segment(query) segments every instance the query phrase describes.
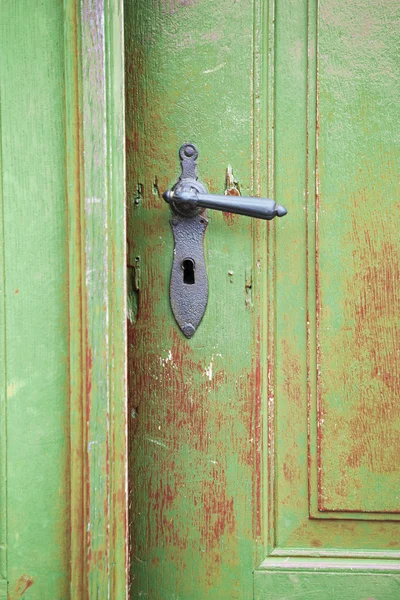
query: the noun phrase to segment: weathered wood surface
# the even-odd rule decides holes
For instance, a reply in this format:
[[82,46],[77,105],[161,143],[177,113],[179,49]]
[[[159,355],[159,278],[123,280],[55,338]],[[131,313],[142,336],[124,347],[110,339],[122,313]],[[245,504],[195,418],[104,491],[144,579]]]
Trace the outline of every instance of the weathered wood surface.
[[399,290],[400,272],[400,200],[398,180],[400,170],[399,47],[400,5],[396,2],[360,3],[353,6],[337,0],[333,2],[321,2],[318,23],[318,98],[319,128],[317,134],[317,165],[316,242],[317,247],[316,316],[317,364],[318,471],[318,508],[322,511],[336,511],[400,513],[399,477],[400,427],[399,395],[400,391],[400,294]]
[[65,0],[64,4],[44,0],[39,3],[3,2],[0,24],[1,112],[2,251],[2,351],[1,447],[0,528],[1,541],[0,560],[1,576],[9,581],[8,598],[126,598],[127,558],[126,478],[125,267],[123,40],[122,6],[117,0],[108,2]]
[[2,2],[0,25],[1,97],[1,158],[4,235],[3,239],[4,271],[2,285],[5,319],[2,340],[4,355],[1,371],[5,379],[5,422],[6,438],[2,438],[1,460],[6,462],[6,487],[1,510],[7,534],[2,546],[7,555],[2,570],[9,583],[9,598],[54,598],[69,597],[69,572],[68,539],[69,535],[68,368],[68,252],[65,169],[66,153],[64,138],[65,131],[63,49],[63,4],[43,0],[40,4],[25,2]]
[[321,559],[290,558],[284,560],[269,560],[256,571],[254,585],[254,600],[293,600],[297,599],[306,600],[335,600],[339,598],[361,600],[395,600],[398,596],[400,581],[399,560],[382,561],[370,560],[357,560],[345,558]]
[[[277,14],[277,64],[281,66],[282,78],[277,77],[276,102],[277,194],[290,208],[289,197],[304,197],[304,202],[292,206],[293,219],[287,219],[277,237],[277,261],[286,275],[277,281],[276,296],[277,305],[276,406],[276,514],[275,543],[281,552],[312,548],[326,554],[376,550],[381,558],[399,555],[399,531],[395,522],[400,504],[395,492],[400,472],[394,457],[400,417],[397,406],[398,368],[394,349],[398,343],[398,316],[391,312],[399,299],[392,282],[393,255],[381,250],[389,242],[393,251],[400,246],[395,226],[400,205],[394,167],[400,160],[393,143],[399,136],[395,98],[398,94],[398,80],[388,75],[398,62],[397,52],[399,4],[390,2],[375,7],[363,2],[350,4],[315,3],[281,6]],[[392,458],[390,470],[381,468],[388,456]],[[293,94],[298,93],[297,113],[293,109]],[[290,15],[293,28],[285,26]]]
[[124,164],[123,25],[122,6],[120,2],[86,1],[80,3],[72,1],[67,4],[68,28],[66,74],[71,76],[67,106],[68,121],[76,125],[68,130],[71,152],[69,166],[69,195],[71,239],[70,253],[71,269],[71,354],[75,368],[71,380],[72,401],[71,420],[71,496],[72,500],[71,547],[72,552],[71,597],[125,598],[127,593],[127,551],[126,402],[125,243]]
[[[293,1],[261,3],[126,1],[128,260],[132,276],[129,294],[130,444],[132,575],[132,597],[169,598],[253,598],[252,572],[256,567],[256,598],[311,597],[318,585],[329,599],[336,588],[342,597],[377,597],[391,600],[398,581],[395,561],[399,557],[398,500],[398,314],[397,269],[399,245],[398,223],[398,61],[399,3]],[[178,332],[169,308],[168,288],[173,242],[161,194],[178,176],[177,150],[183,141],[194,141],[200,149],[199,172],[211,192],[223,192],[225,168],[231,163],[243,193],[270,193],[290,211],[284,221],[271,225],[267,241],[264,228],[245,219],[211,214],[206,237],[206,253],[210,284],[209,308],[195,336],[188,343]],[[369,571],[354,572],[368,558]],[[342,560],[353,560],[344,575]]]
[[[261,366],[259,311],[261,287],[266,274],[265,247],[266,223],[260,225],[234,215],[210,213],[205,245],[210,290],[208,310],[193,338],[188,341],[179,333],[170,309],[168,289],[173,255],[173,240],[169,223],[169,210],[160,193],[173,184],[179,172],[178,150],[183,141],[192,141],[199,147],[198,171],[211,192],[223,193],[227,166],[231,164],[243,195],[267,190],[258,175],[265,123],[258,114],[266,99],[254,102],[260,80],[263,59],[254,48],[259,35],[260,4],[234,4],[229,1],[192,3],[145,1],[126,3],[127,196],[128,220],[128,259],[132,272],[140,268],[139,291],[133,274],[129,301],[131,318],[129,339],[130,413],[131,543],[131,596],[155,598],[227,598],[227,589],[232,598],[252,598],[252,571],[265,555],[259,549],[262,514],[259,416],[261,381],[266,372]],[[253,255],[253,238],[259,243]]]

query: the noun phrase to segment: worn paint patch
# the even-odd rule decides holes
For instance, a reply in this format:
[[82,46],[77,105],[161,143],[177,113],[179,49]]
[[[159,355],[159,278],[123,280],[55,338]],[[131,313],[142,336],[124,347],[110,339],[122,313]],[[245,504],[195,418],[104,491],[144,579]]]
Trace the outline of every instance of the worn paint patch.
[[15,382],[10,382],[7,386],[7,397],[10,399],[14,397],[19,391],[19,390],[23,388],[25,384],[23,381],[13,381]]
[[327,29],[319,39],[317,162],[318,166],[317,183],[318,198],[316,220],[317,250],[317,366],[318,507],[320,511],[400,512],[398,455],[400,451],[400,425],[398,403],[400,388],[399,351],[400,331],[399,327],[400,297],[398,292],[400,248],[398,231],[399,205],[398,171],[400,162],[398,146],[394,141],[399,135],[398,116],[394,108],[400,89],[391,77],[398,64],[397,52],[399,7],[392,4],[380,9],[365,2],[358,3],[356,10],[342,2],[325,3],[320,16],[320,26]]
[[203,72],[203,74],[209,74],[214,73],[222,69],[226,64],[226,62],[222,63],[221,63],[216,66],[212,68],[206,69]]
[[[228,165],[226,171],[225,195],[232,196],[239,196],[241,195],[238,181],[236,179],[233,173],[233,169],[231,165]],[[240,216],[233,213],[227,212],[223,212],[223,216],[225,221],[230,225],[234,223],[238,222]]]
[[26,575],[21,575],[18,580],[14,592],[13,591],[9,597],[9,600],[17,600],[23,596],[28,589],[34,585],[34,580],[32,576]]

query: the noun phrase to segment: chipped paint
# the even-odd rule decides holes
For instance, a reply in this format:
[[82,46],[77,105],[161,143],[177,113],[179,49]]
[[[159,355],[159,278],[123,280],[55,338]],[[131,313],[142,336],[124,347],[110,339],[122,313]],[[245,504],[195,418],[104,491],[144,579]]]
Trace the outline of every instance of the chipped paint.
[[18,580],[14,591],[9,596],[9,600],[17,600],[23,596],[28,589],[34,585],[34,578],[28,575],[21,575]]
[[22,381],[13,381],[15,382],[10,382],[7,386],[7,398],[10,399],[17,395],[19,391],[20,390],[24,387],[25,383]]
[[147,440],[152,443],[161,447],[168,449],[168,446],[166,444],[159,440],[148,437]]
[[[232,196],[241,196],[239,184],[233,174],[233,168],[229,163],[226,170],[225,179],[225,195]],[[231,213],[227,212],[223,212],[223,217],[228,224],[238,223],[238,215]]]
[[205,373],[209,380],[210,381],[212,380],[213,372],[213,364],[211,361],[209,365],[205,370]]
[[226,64],[226,62],[222,63],[220,63],[220,64],[213,68],[204,70],[203,73],[204,74],[210,74],[218,71],[223,68]]
[[[316,315],[317,347],[317,395],[318,500],[320,510],[378,511],[400,512],[400,500],[396,491],[398,423],[396,408],[400,382],[396,360],[399,334],[398,317],[400,307],[396,284],[399,278],[399,240],[396,226],[398,207],[396,199],[398,152],[391,140],[398,123],[395,113],[385,107],[397,97],[388,74],[396,62],[394,50],[395,33],[387,30],[385,19],[396,9],[389,5],[383,13],[364,3],[361,11],[323,9],[321,25],[329,23],[336,36],[339,27],[342,48],[346,50],[346,57],[339,64],[350,73],[341,75],[342,86],[336,87],[335,51],[328,56],[322,49],[319,67],[317,148],[318,164],[330,164],[329,174],[321,167],[317,172],[316,235],[317,242]],[[330,203],[335,189],[339,190],[346,217]],[[352,151],[336,154],[343,144],[340,132],[345,130]],[[366,84],[355,93],[354,81],[367,77]],[[325,138],[333,126],[340,138]],[[334,250],[329,246],[332,239],[336,240]],[[322,37],[321,45],[328,42]]]
[[[347,145],[348,137],[380,123],[348,120],[348,105],[343,103],[342,80],[332,78],[313,28],[318,21],[315,3],[282,3],[265,15],[257,1],[251,11],[242,3],[211,3],[203,14],[200,5],[174,6],[167,25],[141,0],[127,7],[128,191],[140,178],[146,191],[139,210],[128,217],[131,252],[144,252],[142,315],[130,329],[130,404],[139,408],[131,424],[130,472],[131,478],[132,595],[158,595],[161,571],[164,597],[245,597],[252,588],[254,570],[273,549],[279,559],[287,553],[372,551],[377,539],[384,549],[395,541],[394,524],[371,522],[376,516],[338,512],[326,516],[314,504],[318,501],[318,471],[329,467],[339,454],[332,432],[341,430],[326,406],[327,371],[338,392],[336,352],[345,351],[347,361],[337,362],[344,371],[350,356],[343,324],[328,321],[337,307],[345,308],[344,294],[351,294],[347,330],[355,319],[355,298],[367,317],[359,291],[366,284],[360,271],[348,288],[337,285],[349,264],[340,252],[347,253],[354,239],[351,207],[355,201],[354,175],[339,186],[336,181],[345,176],[353,160],[361,163],[371,177],[371,166],[363,165],[369,145]],[[238,216],[236,221],[213,214],[211,224],[215,233],[206,243],[213,308],[189,343],[176,330],[168,308],[171,241],[166,233],[169,215],[151,192],[155,173],[175,173],[176,150],[196,130],[208,161],[208,186],[217,190],[228,161],[233,163],[242,188],[287,197],[293,219],[284,224],[252,225]],[[329,60],[336,51],[336,64],[352,68],[340,54],[340,30],[326,26],[318,33]],[[218,58],[215,62],[204,60],[208,47],[204,37],[214,30],[223,31],[224,43],[238,49],[231,61],[220,43]],[[363,72],[350,91],[358,107],[359,87],[370,83]],[[331,256],[340,271],[329,281],[330,269],[322,262]],[[318,144],[317,211],[315,208],[315,138]],[[318,443],[330,449],[322,465],[317,464]],[[324,345],[340,331],[341,341],[327,351]],[[228,63],[213,76],[203,76],[214,64]],[[325,95],[315,120],[315,92]],[[152,442],[142,443],[148,436],[169,446],[167,451]],[[363,10],[364,1],[346,8],[356,14]],[[247,24],[254,31],[253,47],[249,51]],[[340,120],[332,125],[338,106],[345,106]],[[331,141],[337,145],[334,155],[324,155]],[[318,411],[315,384],[318,380],[321,395]],[[315,286],[315,245],[317,254],[318,279]],[[238,194],[231,180],[226,189]],[[380,196],[377,210],[388,201]],[[376,369],[375,380],[386,372]],[[308,261],[308,289],[306,289],[306,262]],[[346,480],[339,468],[336,477]],[[263,38],[269,20],[268,38]],[[138,32],[132,23],[142,23]],[[243,73],[250,74],[244,86]],[[218,346],[222,360],[213,351]]]

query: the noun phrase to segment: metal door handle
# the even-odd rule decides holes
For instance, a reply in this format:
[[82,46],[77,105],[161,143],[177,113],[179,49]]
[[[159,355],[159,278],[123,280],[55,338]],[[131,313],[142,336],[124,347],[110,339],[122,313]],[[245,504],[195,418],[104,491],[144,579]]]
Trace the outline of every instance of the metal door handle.
[[194,144],[186,143],[179,150],[182,172],[174,186],[163,194],[164,200],[169,203],[173,212],[171,223],[175,243],[170,285],[170,299],[172,311],[181,330],[187,338],[192,338],[204,314],[208,299],[208,281],[204,257],[203,241],[208,222],[205,213],[207,208],[268,220],[286,215],[287,210],[272,199],[236,196],[229,196],[209,194],[203,184],[197,180],[196,161],[199,152]]
[[276,216],[281,217],[287,214],[287,210],[283,206],[276,204],[274,200],[265,198],[236,196],[229,196],[203,193],[199,193],[195,188],[191,188],[189,183],[167,191],[162,195],[165,201],[175,207],[180,207],[180,215],[185,209],[191,217],[198,207],[213,209],[266,220],[271,220]]
[[179,151],[182,169],[182,173],[178,181],[171,190],[167,190],[163,195],[164,200],[171,205],[172,210],[181,216],[192,217],[206,208],[223,211],[266,220],[271,220],[276,216],[281,217],[287,214],[287,210],[283,206],[276,204],[274,200],[265,198],[234,196],[229,196],[209,194],[204,186],[197,180],[196,167],[196,160],[199,152],[194,144],[187,143],[182,145]]

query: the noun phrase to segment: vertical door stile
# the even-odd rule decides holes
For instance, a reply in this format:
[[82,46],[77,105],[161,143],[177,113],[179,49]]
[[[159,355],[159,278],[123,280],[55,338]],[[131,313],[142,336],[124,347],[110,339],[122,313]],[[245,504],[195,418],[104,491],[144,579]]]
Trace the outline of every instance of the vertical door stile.
[[65,0],[66,135],[69,221],[70,295],[71,534],[71,597],[121,599],[127,597],[128,552],[127,545],[127,493],[126,342],[125,183],[123,5],[117,0],[76,1]]

